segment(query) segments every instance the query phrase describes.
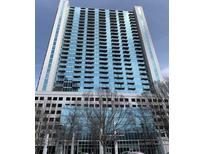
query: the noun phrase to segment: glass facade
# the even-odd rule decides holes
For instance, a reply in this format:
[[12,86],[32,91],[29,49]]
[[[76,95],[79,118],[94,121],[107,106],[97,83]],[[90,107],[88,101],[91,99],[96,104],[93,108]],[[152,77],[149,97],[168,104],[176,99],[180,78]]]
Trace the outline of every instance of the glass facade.
[[46,90],[48,83],[48,81],[51,69],[51,66],[54,58],[54,54],[55,50],[58,37],[59,33],[60,26],[62,18],[63,12],[63,8],[65,4],[66,1],[63,1],[63,3],[60,9],[61,10],[60,13],[60,18],[58,20],[57,28],[55,32],[54,40],[52,46],[51,53],[49,59],[48,66],[46,71],[46,75],[43,83],[43,91],[47,91]]
[[147,59],[148,59],[149,66],[151,73],[153,82],[154,81],[161,81],[163,80],[157,58],[155,52],[155,51],[151,38],[148,27],[143,11],[142,7],[138,7],[140,6],[136,7],[135,6],[135,10],[139,27],[140,28],[140,32],[142,36],[145,50]]
[[[105,119],[106,127],[102,130],[107,136],[116,132],[116,136],[112,136],[109,140],[108,138],[106,144],[106,151],[113,154],[115,153],[114,146],[114,142],[118,144],[118,153],[122,154],[129,151],[142,151],[147,153],[154,154],[160,153],[160,149],[158,145],[153,141],[157,141],[157,133],[155,129],[153,116],[151,110],[147,107],[123,107],[123,108],[119,106],[118,112],[112,113],[113,107],[108,108],[102,110],[106,112]],[[94,132],[92,127],[90,127],[90,122],[87,118],[87,116],[81,116],[88,113],[96,115],[96,121],[100,121],[97,113],[100,113],[100,107],[92,106],[86,106],[88,107],[83,106],[79,107],[80,106],[67,106],[65,105],[62,109],[61,120],[61,124],[65,127],[67,132],[66,136],[70,135],[69,133],[73,131],[75,132],[75,140],[76,149],[77,153],[85,152],[90,153],[94,153],[99,154],[99,141],[93,136]],[[114,120],[111,122],[109,122],[111,114],[115,115]],[[114,125],[114,129],[110,128]],[[149,143],[149,149],[146,149],[148,146]],[[95,126],[100,130],[97,126],[100,126],[98,125]],[[116,124],[112,124],[112,122],[116,123]],[[120,122],[120,124],[117,123]]]
[[[121,107],[119,104],[118,107],[107,107],[105,110],[104,108],[102,112],[107,114],[101,117],[106,117],[104,123],[107,124],[106,130],[107,128],[108,133],[114,133],[114,130],[125,133],[125,137],[126,137],[126,133],[143,133],[143,125],[146,125],[146,131],[154,133],[155,129],[155,128],[153,116],[151,111],[152,110],[147,107]],[[99,106],[90,105],[86,107],[84,106],[72,106],[64,105],[61,111],[61,124],[64,125],[69,128],[70,127],[75,127],[74,125],[70,125],[72,124],[76,121],[76,126],[79,125],[80,127],[79,132],[81,131],[82,135],[87,135],[92,133],[90,129],[89,128],[89,120],[87,119],[88,113],[93,115],[94,118],[96,115],[97,122],[100,115],[99,115],[102,110]],[[110,121],[112,122],[116,122],[116,124],[111,124],[109,120],[111,116],[114,116],[114,120]],[[75,116],[76,117],[75,119],[71,118]],[[123,136],[118,138],[123,139]],[[112,111],[115,110],[114,112]],[[108,125],[109,122],[109,127]]]
[[137,21],[133,11],[122,11],[114,10],[98,9],[74,7],[70,7],[64,34],[62,48],[59,57],[58,68],[57,68],[53,91],[82,92],[94,92],[98,89],[108,89],[114,92],[131,93],[140,94],[150,91],[150,86],[149,76],[145,62],[144,54],[137,24]]

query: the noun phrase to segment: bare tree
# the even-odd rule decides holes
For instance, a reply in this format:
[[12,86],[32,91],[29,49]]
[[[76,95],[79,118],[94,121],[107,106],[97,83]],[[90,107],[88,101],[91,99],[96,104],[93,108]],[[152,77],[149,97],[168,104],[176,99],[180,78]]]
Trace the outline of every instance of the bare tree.
[[[169,82],[170,81],[166,80],[162,82],[155,82],[154,85],[155,89],[155,93],[151,94],[147,93],[143,93],[143,95],[142,96],[148,100],[148,105],[151,106],[150,110],[151,110],[155,119],[155,138],[158,138],[160,141],[164,135],[168,137],[169,135],[169,113],[168,109],[169,103],[168,105],[169,91]],[[161,152],[164,153],[163,145],[161,145]],[[160,134],[164,134],[163,136]],[[149,101],[150,100],[152,101]]]
[[[76,107],[70,107],[72,106],[66,107],[66,106],[62,109],[61,122],[61,126],[56,129],[57,138],[56,141],[56,151],[58,154],[59,150],[65,151],[65,152],[69,150],[66,147],[69,145],[74,146],[72,142],[74,135],[76,135],[81,131],[80,116],[81,116],[79,111],[81,111]],[[73,150],[72,148],[71,150]]]
[[[144,149],[145,153],[152,153],[154,154],[156,149],[155,140],[157,139],[155,130],[156,131],[154,123],[154,118],[152,114],[152,109],[150,107],[146,106],[146,107],[141,106],[137,109],[139,109],[140,117],[140,122],[142,123],[140,123],[142,131],[142,138],[144,142],[144,147],[145,147]],[[151,152],[148,152],[149,151]]]
[[35,112],[36,112],[35,115],[36,116],[35,119],[36,120],[35,123],[36,126],[35,131],[35,142],[36,148],[35,153],[37,154],[42,153],[43,147],[45,143],[45,139],[47,134],[49,134],[51,125],[53,124],[51,123],[49,123],[48,120],[50,116],[50,115],[45,113],[45,111],[44,107],[36,107]]
[[156,97],[159,98],[168,98],[169,96],[169,79],[163,81],[162,82],[158,81],[154,82],[155,92]]
[[[128,119],[133,119],[130,117],[134,115],[129,111],[123,107],[125,105],[119,104],[118,99],[122,99],[123,97],[124,96],[119,96],[115,93],[113,93],[109,91],[99,91],[97,94],[97,102],[99,102],[95,105],[98,107],[88,107],[84,109],[85,116],[87,120],[87,125],[90,131],[91,136],[93,140],[98,140],[103,149],[104,150],[100,152],[106,154],[106,149],[108,145],[108,142],[111,141],[115,140],[116,136],[119,132],[121,132],[127,128],[131,122],[132,121]],[[86,93],[84,96],[87,101],[87,104],[92,103],[93,95],[92,93]]]
[[[160,122],[164,129],[164,130],[169,137],[169,113],[167,107],[168,106],[169,106],[168,102],[169,94],[169,81],[168,77],[165,81],[161,82],[155,82],[155,86],[156,92],[155,91],[156,102],[155,102],[158,106],[157,110],[154,110],[154,111],[159,117],[160,121],[157,122]],[[168,101],[165,101],[166,100]]]

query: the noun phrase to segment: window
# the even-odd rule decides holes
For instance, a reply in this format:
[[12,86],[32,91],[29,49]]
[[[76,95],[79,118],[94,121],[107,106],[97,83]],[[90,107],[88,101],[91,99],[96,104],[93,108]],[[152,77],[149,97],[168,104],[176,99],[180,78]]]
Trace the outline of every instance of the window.
[[56,122],[60,122],[60,118],[56,118],[55,122],[56,120]]
[[56,104],[52,104],[52,107],[56,107]]
[[149,102],[152,102],[152,99],[148,99]]
[[127,77],[127,80],[133,80],[135,78],[133,77]]
[[57,97],[53,97],[53,100],[57,100]]
[[100,79],[108,79],[108,76],[100,76]]
[[168,102],[168,99],[164,99],[164,102]]
[[35,100],[38,100],[38,97],[35,97]]
[[51,114],[55,114],[55,110],[53,110],[52,109]]
[[63,99],[63,97],[59,97],[59,101],[62,101]]
[[125,70],[130,70],[131,72],[132,68],[130,68],[126,67]]
[[58,107],[62,107],[62,104],[58,104]]
[[48,97],[47,100],[52,100],[52,97]]
[[155,107],[153,108],[158,109],[158,106],[156,105],[153,106]]
[[122,70],[122,67],[114,67],[114,70]]
[[77,101],[81,101],[81,97],[79,97],[78,96]]
[[93,84],[95,82],[93,81],[84,81],[84,84]]
[[46,107],[50,107],[51,104],[46,104]]
[[103,109],[104,108],[108,106],[106,104],[102,104]]
[[102,101],[106,101],[106,98],[101,98]]
[[134,85],[134,82],[128,82],[128,85]]
[[70,97],[66,97],[66,101],[70,101]]
[[118,108],[120,106],[116,104],[115,107]]
[[161,133],[161,136],[164,137],[166,136],[165,133]]
[[45,114],[49,114],[49,110],[45,110]]
[[125,66],[131,66],[131,63],[125,63]]
[[124,90],[126,88],[122,87],[115,87],[116,90]]
[[61,110],[59,110],[58,109],[57,114],[61,114]]
[[40,100],[44,100],[44,97],[40,97]]
[[38,107],[42,107],[44,105],[42,103],[38,105]]

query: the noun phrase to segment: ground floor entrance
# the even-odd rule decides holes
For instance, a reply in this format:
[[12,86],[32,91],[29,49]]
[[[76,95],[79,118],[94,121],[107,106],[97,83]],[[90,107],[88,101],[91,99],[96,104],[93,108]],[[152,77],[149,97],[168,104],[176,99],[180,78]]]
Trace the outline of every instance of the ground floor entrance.
[[[134,152],[142,152],[145,154],[160,154],[162,153],[159,145],[156,143],[152,141],[146,141],[146,142],[142,140],[120,140],[116,141],[112,141],[106,144],[108,145],[105,146],[105,150],[104,150],[106,154],[126,154]],[[99,141],[82,140],[78,140],[76,141],[75,141],[73,154],[100,154],[100,145]],[[47,154],[72,154],[71,149],[71,144],[67,145],[49,146],[47,148]],[[43,148],[44,147],[41,146],[37,147],[36,154],[43,154]]]

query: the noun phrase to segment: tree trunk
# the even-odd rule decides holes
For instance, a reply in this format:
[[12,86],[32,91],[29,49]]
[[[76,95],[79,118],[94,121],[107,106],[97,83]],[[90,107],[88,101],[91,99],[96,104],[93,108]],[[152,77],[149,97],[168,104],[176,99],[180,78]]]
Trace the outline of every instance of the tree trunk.
[[115,154],[118,154],[118,145],[117,141],[114,141],[115,150]]
[[104,154],[104,147],[102,145],[101,141],[99,141],[99,148],[100,154]]
[[43,154],[47,154],[48,146],[48,144],[49,134],[46,135],[45,144],[43,150]]
[[74,154],[74,147],[75,137],[75,133],[73,133],[72,137],[71,150],[71,154]]

